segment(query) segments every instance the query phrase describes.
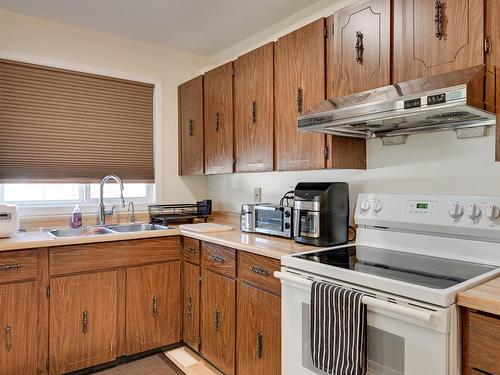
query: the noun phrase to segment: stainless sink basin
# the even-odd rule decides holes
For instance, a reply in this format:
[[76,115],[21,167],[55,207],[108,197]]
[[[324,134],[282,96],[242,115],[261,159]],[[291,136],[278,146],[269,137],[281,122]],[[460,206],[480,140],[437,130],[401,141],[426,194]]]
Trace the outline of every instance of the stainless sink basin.
[[61,228],[48,230],[44,230],[45,233],[54,238],[77,236],[100,235],[116,233],[105,227],[82,227],[77,229],[69,228]]
[[114,232],[120,232],[118,233],[128,232],[149,231],[160,230],[164,230],[171,229],[171,228],[157,224],[126,224],[122,225],[114,225],[107,227],[110,230]]
[[156,224],[124,224],[122,225],[113,225],[105,227],[95,226],[97,227],[84,227],[75,229],[69,228],[45,229],[43,231],[53,238],[58,238],[76,236],[101,235],[108,234],[125,233],[145,231],[163,230],[167,230],[172,228]]

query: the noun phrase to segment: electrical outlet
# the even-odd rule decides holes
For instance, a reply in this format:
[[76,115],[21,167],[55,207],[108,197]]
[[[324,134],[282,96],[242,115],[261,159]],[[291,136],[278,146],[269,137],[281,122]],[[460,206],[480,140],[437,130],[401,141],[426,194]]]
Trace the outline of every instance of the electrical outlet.
[[254,189],[254,202],[256,203],[260,203],[262,202],[261,195],[262,189],[263,188],[257,187],[255,188]]

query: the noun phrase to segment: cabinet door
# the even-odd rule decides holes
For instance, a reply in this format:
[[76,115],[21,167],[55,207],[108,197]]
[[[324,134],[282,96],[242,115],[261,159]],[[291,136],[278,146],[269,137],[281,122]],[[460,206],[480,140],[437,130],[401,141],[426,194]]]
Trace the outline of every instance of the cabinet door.
[[180,175],[202,175],[204,171],[204,159],[203,146],[204,142],[203,119],[203,76],[199,76],[179,86],[178,92],[179,108],[179,169]]
[[128,355],[149,350],[180,341],[180,261],[175,261],[167,263],[128,268],[126,272],[126,331],[127,351]]
[[390,84],[391,7],[391,0],[370,0],[341,9],[332,16],[327,19],[328,34],[327,43],[327,97],[332,98],[349,95]]
[[[486,62],[496,67],[496,75],[497,79],[496,86],[496,101],[497,119],[500,119],[500,40],[500,24],[498,21],[500,18],[500,2],[497,0],[485,0],[486,15],[485,32],[489,42],[488,52],[486,56]],[[500,161],[500,126],[496,126],[496,161]]]
[[204,111],[205,133],[205,170],[206,174],[212,174],[233,173],[233,77],[232,75],[233,63],[231,62],[205,73],[204,78]]
[[236,172],[273,171],[273,127],[274,121],[273,98],[273,44],[270,43],[251,52],[239,57],[235,62],[234,90],[235,142]]
[[192,264],[188,262],[183,262],[183,341],[197,352],[199,349],[199,344],[198,340],[200,336],[199,328],[200,320],[200,266]]
[[117,271],[53,278],[50,281],[51,294],[50,301],[50,374],[58,374],[69,372],[114,360],[116,356],[117,334]]
[[37,373],[38,348],[37,337],[37,293],[36,282],[27,282],[23,283],[0,285],[0,373],[5,374],[33,374]]
[[201,320],[201,344],[200,353],[206,358],[227,375],[233,375],[235,372],[235,327],[236,289],[235,280],[219,275],[203,269],[202,274]]
[[[394,0],[394,52],[393,81],[397,83],[422,77],[426,77],[484,63],[484,0],[462,0],[458,1],[444,0]],[[440,8],[435,6],[440,4]]]
[[237,355],[238,374],[273,375],[277,375],[281,374],[281,301],[280,297],[258,289],[240,282],[238,293],[238,300]]
[[276,112],[275,117],[275,170],[308,170],[325,168],[325,136],[321,134],[305,133],[299,133],[297,129],[297,117],[306,112],[313,106],[325,99],[325,59],[324,18],[315,22],[282,37],[275,43],[274,54],[275,81],[274,83]]

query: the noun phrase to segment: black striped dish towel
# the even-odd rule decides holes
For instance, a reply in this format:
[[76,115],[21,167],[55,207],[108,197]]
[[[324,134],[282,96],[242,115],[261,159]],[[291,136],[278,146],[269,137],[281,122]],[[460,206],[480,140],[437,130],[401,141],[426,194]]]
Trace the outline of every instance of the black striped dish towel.
[[367,371],[366,347],[367,313],[367,308],[362,302],[363,293],[347,289],[324,282],[313,282],[311,290],[311,309],[310,313],[311,321],[311,350],[313,365],[324,372],[335,375],[364,375]]

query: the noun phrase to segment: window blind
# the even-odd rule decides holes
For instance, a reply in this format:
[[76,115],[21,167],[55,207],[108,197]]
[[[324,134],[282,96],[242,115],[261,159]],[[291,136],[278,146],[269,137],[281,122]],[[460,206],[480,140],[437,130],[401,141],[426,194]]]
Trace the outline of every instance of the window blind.
[[153,98],[154,85],[138,82],[0,59],[0,182],[75,182],[84,183],[97,181],[107,174],[115,174],[130,182],[154,182]]

